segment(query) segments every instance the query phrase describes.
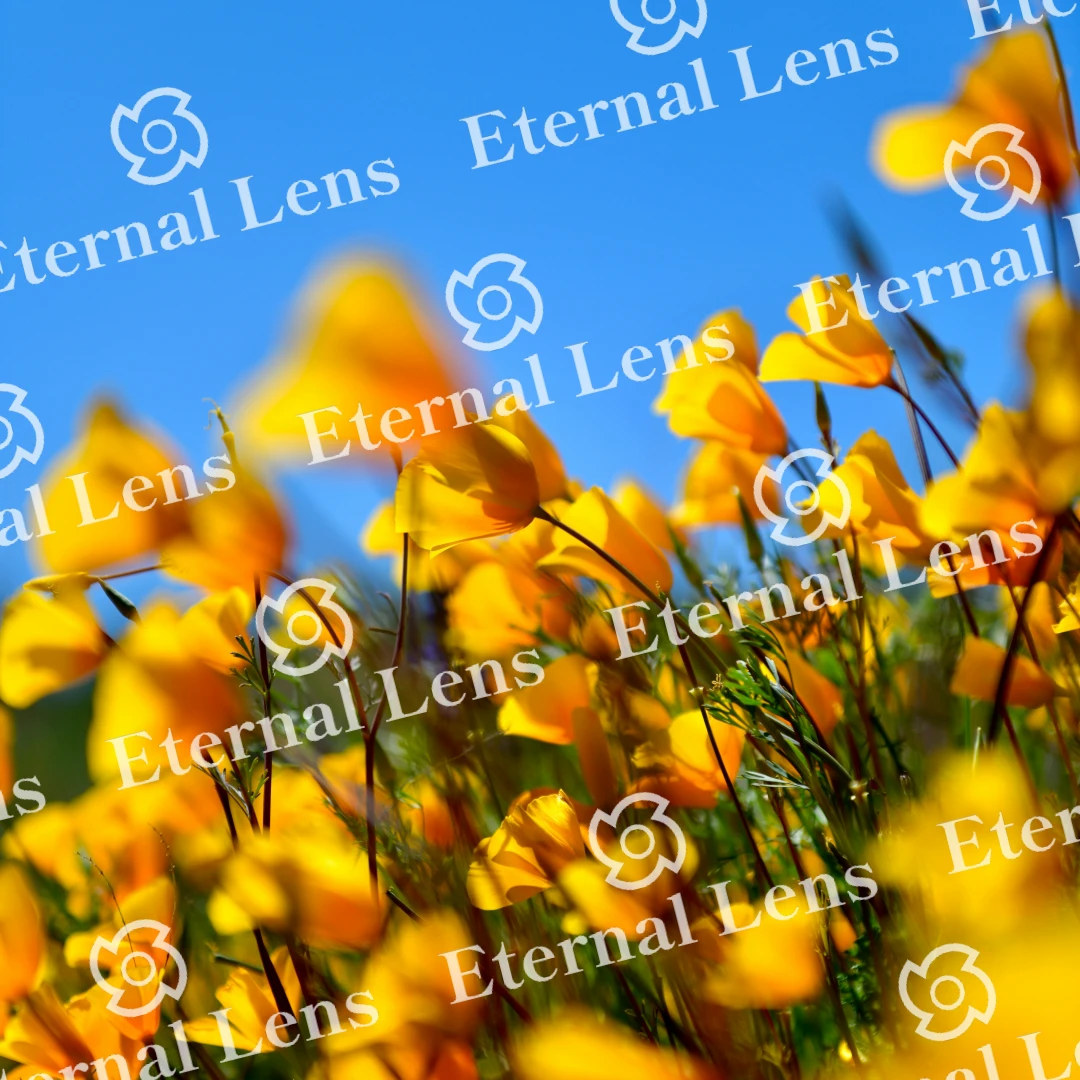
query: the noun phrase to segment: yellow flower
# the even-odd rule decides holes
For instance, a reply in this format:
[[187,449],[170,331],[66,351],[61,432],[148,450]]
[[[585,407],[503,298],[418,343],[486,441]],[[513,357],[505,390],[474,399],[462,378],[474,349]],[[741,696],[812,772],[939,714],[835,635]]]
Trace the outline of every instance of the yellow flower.
[[[279,1010],[265,975],[237,967],[224,984],[215,991],[215,996],[223,1009],[227,1009],[231,1043],[237,1050],[250,1051],[262,1042],[264,1053],[271,1049],[266,1038],[266,1024]],[[301,1000],[299,984],[286,947],[280,947],[269,958],[298,1017]],[[189,1041],[218,1047],[226,1045],[217,1018],[205,1017],[184,1022],[184,1031]]]
[[498,719],[499,729],[506,734],[522,736],[557,745],[570,745],[574,736],[574,714],[576,710],[589,708],[591,700],[591,684],[595,679],[595,667],[579,654],[569,654],[555,660],[545,668],[543,681],[523,689],[508,697],[499,710]]
[[[261,454],[311,460],[311,445],[302,415],[325,409],[337,409],[340,416],[327,412],[315,417],[317,430],[328,431],[332,421],[343,443],[349,437],[346,426],[359,407],[377,423],[387,409],[412,407],[418,401],[450,394],[458,381],[434,346],[416,302],[402,279],[391,268],[350,259],[319,273],[304,291],[289,339],[279,358],[265,367],[242,395],[237,424],[242,444]],[[326,455],[340,451],[339,441],[325,441]],[[354,445],[349,461],[365,460]]]
[[469,1040],[482,1014],[483,1001],[465,1001],[454,1004],[456,992],[443,954],[467,948],[473,941],[457,913],[440,909],[425,915],[419,922],[402,920],[369,960],[357,984],[370,997],[365,1000],[377,1011],[377,1020],[326,1039],[326,1080],[352,1080],[356,1077],[389,1080],[476,1080],[478,1075]]
[[22,999],[37,986],[46,952],[46,941],[41,911],[24,870],[15,863],[0,864],[0,953],[4,960],[0,968],[0,1006]]
[[61,1004],[51,986],[43,985],[29,996],[6,1027],[0,1046],[0,1054],[29,1066],[52,1077],[59,1077],[62,1071],[115,1055],[119,1056],[127,1065],[131,1076],[136,1076],[143,1062],[136,1056],[144,1043],[124,1034],[113,1022],[115,1014],[107,1010],[108,994],[98,986]]
[[223,871],[221,891],[255,923],[277,930],[292,930],[307,943],[318,948],[348,947],[367,948],[378,938],[380,926],[378,899],[372,895],[367,872],[354,845],[315,827],[307,837],[259,834],[247,838]]
[[[1036,564],[1033,534],[1046,538],[1050,517],[1070,505],[1072,482],[1062,482],[1063,470],[1030,433],[1024,415],[991,403],[985,410],[975,439],[968,451],[960,471],[940,476],[930,487],[920,509],[921,524],[928,535],[947,539],[989,530],[997,535],[982,541],[984,567],[975,567],[969,552],[955,556],[965,567],[958,577],[965,589],[992,583],[1026,584]],[[1010,534],[1016,526],[1021,530],[1015,541]],[[1057,572],[1053,563],[1047,577]]]
[[540,490],[536,469],[523,442],[500,425],[482,421],[444,435],[434,435],[400,473],[395,499],[395,520],[397,531],[409,534],[421,548],[437,553],[464,541],[497,536],[520,530],[531,522],[540,503]]
[[804,333],[785,332],[777,336],[767,348],[762,362],[760,376],[762,381],[809,380],[867,388],[890,384],[893,354],[871,320],[861,316],[847,275],[823,279],[817,278],[789,305],[788,316]]
[[758,926],[733,935],[707,940],[706,946],[720,963],[720,970],[710,970],[699,989],[705,999],[733,1009],[782,1009],[817,998],[824,986],[824,969],[819,949],[823,926],[820,917],[804,913],[789,921],[778,921],[746,904],[732,904],[731,909],[738,925],[747,926],[758,916],[762,920]]
[[[166,603],[157,603],[144,613],[142,621],[132,627],[102,665],[95,691],[94,716],[88,737],[87,754],[92,776],[104,782],[118,776],[118,751],[125,751],[128,759],[146,751],[149,762],[131,764],[132,776],[143,781],[159,764],[164,772],[168,771],[157,745],[172,731],[185,748],[202,732],[220,733],[242,718],[243,707],[237,682],[227,672],[236,663],[228,654],[237,647],[232,638],[243,630],[251,609],[240,591],[206,599],[182,615]],[[151,739],[137,738],[115,746],[108,741],[137,733],[146,732]],[[208,760],[225,759],[221,749],[205,749]]]
[[[850,512],[844,529],[829,526],[824,535],[835,538],[844,537],[850,529],[858,536],[863,557],[881,564],[881,549],[875,546],[877,541],[888,540],[899,561],[925,562],[939,537],[931,537],[923,530],[920,518],[920,500],[908,484],[887,441],[872,430],[864,433],[849,450],[842,464],[832,471],[850,497]],[[837,484],[823,484],[817,493],[818,503],[813,513],[807,515],[807,529],[817,524],[824,512],[842,520],[843,496]]]
[[583,1011],[567,1010],[556,1016],[523,1029],[514,1046],[512,1056],[515,1076],[522,1080],[599,1080],[610,1077],[631,1078],[648,1078],[652,1080],[716,1080],[716,1074],[709,1066],[687,1055],[649,1045],[624,1027]]
[[468,871],[467,888],[471,903],[484,910],[494,910],[521,902],[553,885],[560,870],[571,862],[585,856],[578,812],[574,804],[562,791],[554,793],[525,792],[512,803],[503,822],[492,836],[480,842]]
[[8,602],[0,626],[0,695],[11,707],[24,708],[41,698],[74,683],[94,670],[105,656],[107,645],[83,590],[78,584],[59,586],[54,597],[48,598],[38,592],[22,592]]
[[[434,591],[447,592],[455,586],[470,567],[495,556],[488,542],[481,540],[459,544],[434,556],[409,539],[409,589],[414,592]],[[391,556],[393,560],[393,581],[400,583],[403,558],[402,534],[395,529],[394,501],[390,499],[380,503],[369,518],[360,537],[360,547],[366,554],[374,556]]]
[[[672,530],[667,514],[654,496],[633,479],[623,479],[616,482],[612,495],[612,502],[633,525],[656,547],[662,551],[674,551],[671,534]],[[679,530],[675,530],[678,538],[683,542],[686,538]]]
[[891,826],[865,856],[880,883],[897,887],[909,898],[916,910],[925,911],[928,924],[941,930],[942,940],[970,942],[972,934],[980,938],[1015,933],[1040,922],[1040,911],[1057,902],[1062,874],[1058,850],[1024,851],[1021,858],[1006,858],[992,829],[1001,820],[1014,849],[1020,849],[1019,827],[1035,812],[1021,774],[1008,752],[981,752],[976,762],[970,753],[953,755],[939,764],[923,799],[892,819]]
[[[695,527],[707,525],[739,523],[742,519],[737,495],[742,494],[744,504],[753,518],[760,520],[763,516],[753,496],[756,477],[768,456],[749,451],[732,449],[719,442],[709,441],[698,448],[691,458],[683,483],[681,499],[672,510],[672,521],[677,524]],[[775,483],[767,478],[762,491],[767,504],[775,509],[777,504]]]
[[[1020,29],[998,36],[975,66],[967,73],[953,102],[946,106],[919,106],[899,111],[884,119],[875,131],[872,152],[875,168],[885,181],[902,190],[923,190],[945,183],[944,159],[952,141],[965,145],[975,132],[990,124],[1008,124],[1024,132],[1021,145],[1038,161],[1046,196],[1058,201],[1073,180],[1068,137],[1060,108],[1058,79],[1046,44],[1040,31]],[[1010,166],[1010,182],[1030,192],[1034,180],[1031,171],[1021,156],[1007,151],[1009,134],[1002,132],[1000,145],[980,147],[985,152],[1001,153]],[[956,154],[955,163],[973,169],[982,155],[973,155],[971,162]]]
[[[635,750],[633,757],[634,765],[647,773],[634,786],[634,790],[655,792],[664,796],[676,806],[711,808],[715,806],[718,794],[727,788],[700,711],[695,709],[677,715],[667,728],[651,732],[648,739]],[[739,770],[745,735],[742,729],[713,719],[711,728],[729,776],[734,781]]]
[[[157,474],[180,464],[183,459],[157,434],[133,426],[115,404],[105,401],[93,405],[73,446],[61,454],[42,485],[44,504],[52,534],[41,537],[39,550],[45,567],[58,572],[98,569],[155,551],[186,529],[190,508],[205,499],[168,501],[161,497],[148,511],[134,512],[121,501],[125,486],[131,477],[144,477],[158,484]],[[93,523],[84,525],[84,510]],[[80,507],[80,495],[84,496],[87,506]],[[118,507],[117,517],[107,517]]]
[[[623,515],[604,492],[595,486],[577,498],[567,510],[559,515],[559,520],[593,542],[636,576],[646,587],[669,591],[672,584],[671,569],[662,553]],[[557,527],[552,537],[555,550],[538,561],[537,568],[558,572],[568,572],[582,574],[625,591],[637,591],[624,575],[586,545]]]
[[446,601],[449,626],[448,643],[469,656],[482,660],[506,657],[519,649],[535,647],[542,632],[556,638],[563,638],[569,631],[568,589],[554,577],[523,569],[506,561],[492,559],[475,565],[467,571]]
[[[654,405],[655,412],[668,415],[669,427],[676,435],[716,440],[733,448],[768,455],[786,453],[787,432],[780,414],[757,378],[757,350],[753,330],[737,312],[722,312],[706,324],[738,328],[734,335],[735,353],[727,359],[711,359],[695,367],[677,370],[667,375],[663,390]],[[699,343],[695,355],[707,352],[704,345]]]
[[249,472],[234,463],[235,484],[231,487],[195,501],[191,506],[188,531],[174,538],[163,547],[162,562],[168,574],[211,590],[224,590],[234,586],[251,590],[256,575],[262,576],[281,569],[288,544],[288,531],[272,494]]
[[[971,697],[993,703],[1006,654],[1003,648],[984,638],[969,637],[965,641],[964,651],[958,663],[950,685],[950,692]],[[1005,704],[1028,708],[1034,708],[1047,705],[1059,691],[1052,678],[1036,663],[1021,655],[1015,655]]]

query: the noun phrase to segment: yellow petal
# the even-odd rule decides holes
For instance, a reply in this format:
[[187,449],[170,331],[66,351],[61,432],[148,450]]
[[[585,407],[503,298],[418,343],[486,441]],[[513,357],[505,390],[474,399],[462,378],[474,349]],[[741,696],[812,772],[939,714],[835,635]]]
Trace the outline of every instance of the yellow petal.
[[539,487],[536,471],[524,442],[506,430],[492,423],[474,423],[458,432],[432,438],[401,472],[395,498],[395,521],[398,532],[408,533],[419,546],[436,553],[464,541],[501,535],[526,527],[539,504]]
[[[579,497],[559,519],[590,540],[638,578],[648,588],[669,591],[672,583],[671,569],[661,552],[637,529],[625,517],[599,488],[594,487]],[[579,573],[612,585],[622,590],[638,592],[627,577],[589,547],[561,529],[556,529],[553,538],[555,550],[537,562],[539,568]]]
[[591,699],[590,682],[590,664],[585,658],[576,654],[569,654],[554,661],[545,667],[543,680],[536,685],[524,688],[509,696],[500,708],[498,716],[499,730],[507,734],[526,737],[558,745],[569,745],[574,739],[574,710],[588,708]]

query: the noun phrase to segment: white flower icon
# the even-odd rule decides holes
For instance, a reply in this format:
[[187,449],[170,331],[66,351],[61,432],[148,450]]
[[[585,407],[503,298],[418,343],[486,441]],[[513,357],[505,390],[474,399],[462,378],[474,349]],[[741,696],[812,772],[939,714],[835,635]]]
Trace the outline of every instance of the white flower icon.
[[[1034,203],[1041,189],[1041,170],[1035,157],[1020,144],[1026,132],[1009,124],[997,123],[982,127],[971,136],[965,145],[953,140],[947,149],[944,160],[944,173],[949,186],[965,200],[960,213],[977,221],[989,221],[1008,215],[1020,201],[1030,204]],[[985,211],[975,209],[981,191],[971,191],[957,180],[956,170],[962,163],[964,168],[972,168],[975,182],[982,191],[997,192],[1011,184],[1011,189],[1005,204],[993,210]],[[1016,160],[1023,163],[1030,175],[1030,186],[1023,186],[1013,181]],[[1010,135],[1008,146],[1000,147],[1001,139],[993,136]],[[980,142],[989,147],[991,152],[978,152]]]
[[[676,47],[686,34],[698,38],[706,25],[707,11],[705,0],[610,0],[612,13],[620,26],[631,34],[626,48],[645,55],[662,54]],[[629,17],[623,9],[633,12]],[[689,22],[685,15],[692,15]]]
[[[641,792],[626,796],[615,805],[609,814],[597,809],[590,822],[588,838],[589,847],[595,857],[610,869],[605,882],[621,890],[633,891],[650,886],[666,869],[677,874],[686,859],[687,847],[685,837],[679,825],[663,812],[670,806],[667,799],[655,793]],[[629,824],[619,834],[618,819],[627,808],[642,803],[652,803],[656,807],[650,818],[651,823],[668,831],[675,848],[675,857],[671,858],[656,852],[657,840],[654,829],[644,824]],[[654,857],[656,861],[652,870],[643,877],[627,879],[621,877],[620,872],[630,864],[616,858],[600,843],[598,832],[602,823],[615,830],[618,837],[618,847],[628,860],[639,863]]]
[[[331,599],[337,587],[321,578],[306,578],[293,582],[276,600],[264,595],[256,614],[256,629],[261,640],[275,657],[273,664],[274,670],[297,678],[322,669],[332,655],[344,659],[351,649],[353,634],[352,622],[344,608]],[[284,621],[289,644],[281,645],[271,636],[265,624],[268,610],[274,610]],[[294,651],[316,645],[321,639],[322,649],[318,657],[306,665],[292,665],[288,660]],[[328,633],[324,619],[332,625],[336,624],[338,642]],[[321,614],[312,608],[309,599],[320,609]]]
[[[159,1007],[166,996],[179,1000],[186,986],[187,970],[183,956],[167,941],[172,928],[155,920],[145,919],[124,924],[109,940],[98,935],[92,947],[89,960],[93,980],[109,995],[108,1010],[128,1018],[142,1016]],[[119,979],[110,980],[102,970],[102,952],[110,954],[119,965]],[[165,969],[170,959],[177,968],[177,985],[171,986],[164,981]],[[120,1004],[125,1000],[138,1002],[134,1005]],[[159,955],[164,953],[164,961],[159,965]],[[115,968],[117,963],[107,964],[107,968]]]
[[[114,147],[131,165],[127,175],[141,185],[158,185],[171,181],[189,164],[199,169],[205,159],[208,148],[207,132],[198,117],[187,109],[191,95],[173,88],[165,87],[146,92],[131,109],[119,104],[112,117],[111,134]],[[193,154],[185,145],[198,147]]]
[[[38,417],[22,404],[28,393],[16,385],[0,382],[0,404],[5,395],[11,395],[12,400],[0,411],[0,479],[9,475],[25,460],[33,464],[38,461],[44,447],[44,432]],[[31,449],[24,445],[24,439]],[[12,417],[17,418],[13,423]]]
[[[533,283],[523,275],[526,262],[515,255],[502,253],[490,255],[478,261],[466,275],[455,270],[447,283],[445,297],[449,313],[467,332],[462,341],[471,348],[481,351],[495,351],[514,341],[522,330],[534,335],[543,318],[543,303],[539,292]],[[512,323],[503,323],[513,314]],[[527,311],[529,316],[524,318],[520,311]]]
[[[966,945],[954,943],[941,946],[931,951],[919,966],[908,960],[900,974],[898,991],[905,1008],[920,1021],[915,1031],[922,1037],[934,1041],[949,1041],[965,1033],[976,1019],[986,1025],[996,1009],[996,993],[993,983],[983,970],[974,964],[980,953]],[[940,1014],[953,1013],[968,1001],[968,990],[975,990],[978,998],[987,1002],[982,1010],[968,1003],[964,1017],[945,1030],[934,1030],[932,1024]],[[934,1011],[923,1009],[912,999],[910,983],[912,975],[927,981],[933,973],[927,996]]]
[[[782,459],[775,471],[763,464],[755,478],[754,491],[755,502],[763,517],[774,523],[771,533],[773,540],[787,546],[800,546],[816,541],[831,525],[843,530],[851,511],[851,499],[846,484],[830,470],[835,458],[822,450],[810,448],[792,452]],[[784,529],[793,519],[782,516],[772,509],[765,495],[764,486],[767,479],[772,479],[779,491],[783,491],[783,476],[795,461],[810,459],[820,463],[814,475],[823,483],[819,485],[800,477],[784,491],[783,504],[794,516],[800,518],[820,511],[822,517],[813,531],[799,535],[789,535]],[[841,501],[841,513],[835,514],[822,508],[820,489],[826,483],[833,485]]]

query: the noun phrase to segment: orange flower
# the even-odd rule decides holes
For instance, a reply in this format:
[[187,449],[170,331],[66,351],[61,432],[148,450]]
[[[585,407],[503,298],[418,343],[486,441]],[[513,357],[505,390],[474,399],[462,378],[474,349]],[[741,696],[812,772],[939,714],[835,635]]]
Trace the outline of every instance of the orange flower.
[[802,288],[802,294],[789,304],[788,317],[803,330],[803,335],[787,332],[778,335],[767,348],[761,366],[761,381],[810,380],[867,388],[891,384],[892,352],[872,322],[861,316],[847,275],[825,279],[815,278]]
[[[658,501],[647,490],[632,479],[618,480],[613,489],[612,502],[632,524],[660,550],[669,552],[674,550],[671,534],[672,528],[667,515]],[[676,534],[681,541],[686,539],[677,529]]]
[[[964,651],[954,673],[950,688],[951,693],[966,695],[982,701],[993,702],[1007,653],[1003,648],[983,638],[968,637],[965,642]],[[1030,709],[1047,705],[1060,691],[1051,677],[1029,658],[1019,655],[1014,656],[1006,704]]]
[[521,902],[553,885],[560,870],[571,862],[584,857],[584,847],[578,813],[575,805],[562,791],[554,793],[525,792],[512,803],[503,822],[492,836],[480,841],[468,871],[467,888],[471,903],[484,910],[494,910]]
[[506,429],[490,421],[471,424],[462,430],[433,436],[400,473],[395,500],[395,518],[397,531],[409,534],[421,548],[437,553],[464,541],[497,536],[520,530],[531,522],[540,503],[540,490],[537,472],[525,444]]
[[42,913],[24,870],[16,864],[6,863],[0,866],[0,896],[4,897],[0,909],[0,954],[4,959],[0,969],[0,1007],[25,997],[37,984],[45,957],[46,943]]
[[[1060,106],[1058,77],[1041,31],[1021,29],[997,37],[976,65],[967,73],[953,102],[946,106],[919,106],[894,113],[880,123],[874,135],[872,158],[879,175],[897,189],[922,190],[945,183],[944,160],[951,143],[965,145],[975,132],[990,124],[1008,124],[1023,131],[1022,145],[1039,164],[1046,197],[1059,201],[1073,179],[1068,135]],[[1032,190],[1034,177],[1022,156],[1006,150],[1010,137],[1004,132],[993,147],[987,145],[984,153],[1002,152],[1010,168],[1010,182],[1024,190]],[[958,153],[956,163],[973,169],[983,154],[966,159]]]

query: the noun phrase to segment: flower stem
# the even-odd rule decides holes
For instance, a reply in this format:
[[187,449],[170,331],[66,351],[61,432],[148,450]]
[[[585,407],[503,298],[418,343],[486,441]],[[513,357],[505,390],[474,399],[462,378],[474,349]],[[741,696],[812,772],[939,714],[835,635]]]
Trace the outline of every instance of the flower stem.
[[[771,876],[755,841],[750,823],[736,791],[734,783],[721,754],[688,651],[684,643],[676,642],[677,647],[698,705],[712,750],[754,856],[758,872],[771,889],[773,883]],[[659,607],[663,607],[658,596],[644,585],[635,575],[601,547],[573,528],[561,522],[542,508],[537,507],[536,516],[561,529],[582,543],[607,562]],[[691,640],[698,640],[690,631]]]

